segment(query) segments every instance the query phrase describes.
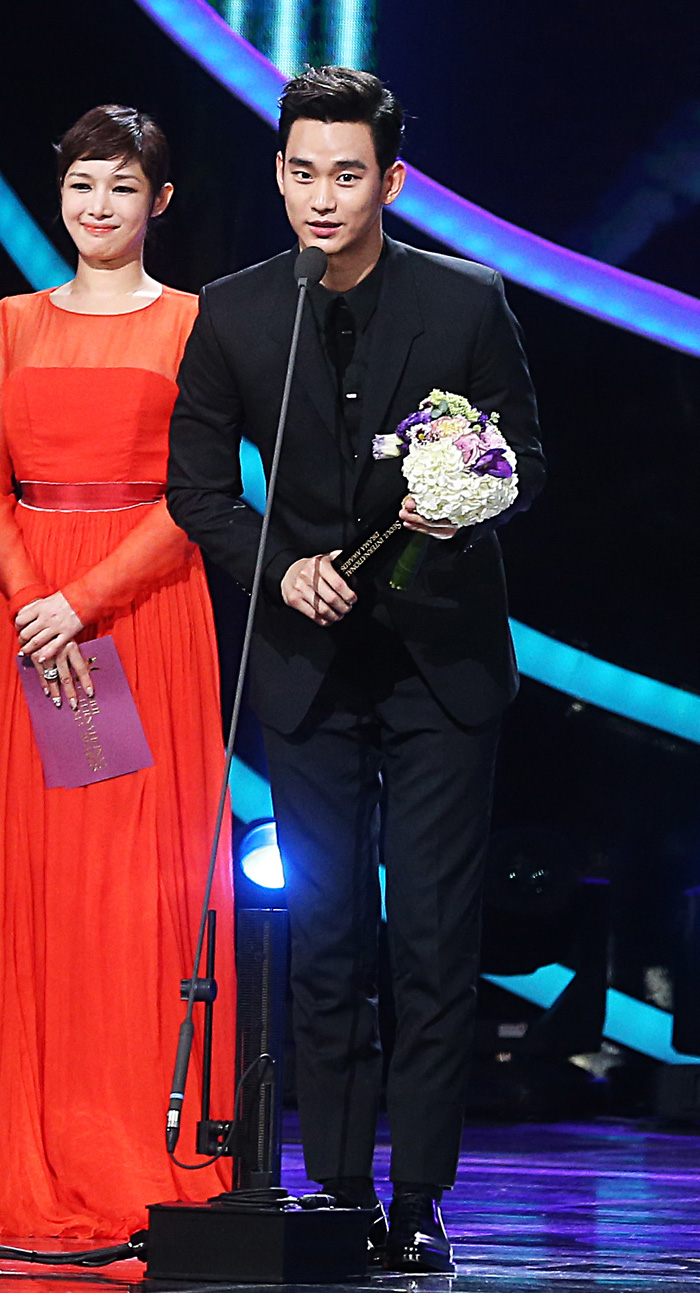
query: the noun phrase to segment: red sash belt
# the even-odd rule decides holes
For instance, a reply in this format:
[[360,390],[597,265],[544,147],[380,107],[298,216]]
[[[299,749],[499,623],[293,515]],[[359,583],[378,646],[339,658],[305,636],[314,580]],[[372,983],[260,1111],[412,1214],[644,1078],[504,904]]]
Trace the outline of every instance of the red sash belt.
[[106,511],[121,510],[158,501],[164,495],[164,484],[157,482],[115,482],[55,483],[31,481],[24,481],[20,483],[22,504],[32,508],[53,511]]

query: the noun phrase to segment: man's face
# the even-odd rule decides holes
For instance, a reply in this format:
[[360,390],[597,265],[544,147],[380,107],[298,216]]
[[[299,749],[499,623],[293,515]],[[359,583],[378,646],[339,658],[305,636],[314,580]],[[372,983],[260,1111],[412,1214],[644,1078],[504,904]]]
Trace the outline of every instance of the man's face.
[[382,207],[397,196],[403,181],[403,165],[398,161],[382,176],[377,161],[370,127],[366,123],[348,122],[324,122],[300,117],[292,123],[285,156],[277,155],[277,182],[285,201],[287,215],[301,247],[320,246],[329,256],[360,247],[380,229]]

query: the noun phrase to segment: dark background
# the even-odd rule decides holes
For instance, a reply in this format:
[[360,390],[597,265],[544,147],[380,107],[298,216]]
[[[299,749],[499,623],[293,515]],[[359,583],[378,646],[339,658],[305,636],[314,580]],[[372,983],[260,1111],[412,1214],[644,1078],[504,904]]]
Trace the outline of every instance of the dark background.
[[[569,0],[562,4],[508,0],[381,0],[376,33],[376,70],[400,96],[409,114],[405,157],[432,177],[485,208],[533,232],[692,294],[700,294],[700,27],[693,4],[670,0],[662,6],[625,0]],[[550,474],[547,491],[529,515],[517,518],[503,533],[513,615],[538,629],[633,670],[695,692],[700,690],[697,617],[700,361],[587,317],[520,287],[507,285],[509,298],[522,324],[539,399]],[[176,198],[152,240],[148,268],[171,285],[188,290],[287,247],[291,240],[273,178],[274,133],[172,44],[131,0],[27,0],[6,5],[0,52],[0,171],[63,255],[71,260],[71,246],[58,221],[51,143],[90,106],[111,101],[133,104],[156,115],[170,139]],[[549,889],[559,864],[587,877],[610,881],[609,982],[640,997],[670,1004],[685,890],[700,883],[698,747],[593,709],[525,679],[520,698],[505,722],[495,826],[528,843],[522,856],[536,860],[538,832],[549,832]],[[27,291],[29,285],[0,248],[0,294]],[[421,247],[437,245],[389,214],[387,232]],[[551,902],[552,920],[575,928],[577,905]],[[219,616],[230,623],[227,587],[217,589]],[[537,900],[523,891],[523,920]]]

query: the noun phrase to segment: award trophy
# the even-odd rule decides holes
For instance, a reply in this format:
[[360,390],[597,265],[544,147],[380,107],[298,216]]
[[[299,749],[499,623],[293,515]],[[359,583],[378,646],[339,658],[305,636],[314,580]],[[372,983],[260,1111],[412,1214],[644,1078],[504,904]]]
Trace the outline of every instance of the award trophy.
[[363,579],[371,576],[387,561],[388,557],[400,549],[400,540],[407,537],[403,522],[398,518],[403,498],[397,498],[393,504],[387,508],[348,546],[341,551],[332,561],[333,567],[354,590]]

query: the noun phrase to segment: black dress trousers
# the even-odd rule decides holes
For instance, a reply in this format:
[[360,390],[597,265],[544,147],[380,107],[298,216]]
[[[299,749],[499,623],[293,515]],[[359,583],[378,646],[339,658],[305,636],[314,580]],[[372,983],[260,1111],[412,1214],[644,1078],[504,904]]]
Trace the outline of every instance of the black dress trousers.
[[291,736],[264,728],[281,850],[284,858],[291,931],[298,1097],[307,1171],[312,1180],[371,1175],[382,1062],[378,1037],[376,992],[379,903],[377,868],[377,810],[382,805],[381,844],[387,876],[387,915],[397,1029],[387,1093],[392,1142],[391,1179],[452,1186],[458,1160],[477,980],[482,873],[488,834],[499,719],[474,729],[457,724],[435,699],[395,632],[375,617],[363,615],[359,602],[342,627],[343,645],[305,721]]

